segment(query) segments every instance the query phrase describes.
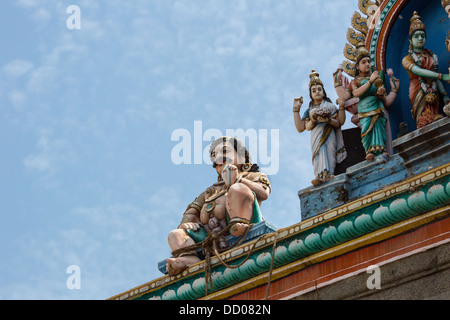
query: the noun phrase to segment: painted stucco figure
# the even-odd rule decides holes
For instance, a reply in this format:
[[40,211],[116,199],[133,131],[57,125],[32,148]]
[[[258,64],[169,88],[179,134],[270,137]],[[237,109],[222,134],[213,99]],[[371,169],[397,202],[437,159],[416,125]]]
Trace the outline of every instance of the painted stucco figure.
[[387,147],[387,137],[386,128],[387,118],[385,108],[389,107],[394,101],[397,95],[400,84],[399,80],[393,77],[390,77],[391,92],[387,96],[383,78],[385,73],[377,71],[372,72],[370,55],[362,42],[357,46],[356,61],[356,70],[355,77],[350,83],[348,88],[349,96],[359,98],[358,107],[358,115],[361,131],[361,141],[366,153],[366,160],[371,161],[377,156],[383,154],[388,156]]
[[413,12],[409,33],[409,40],[410,44],[409,53],[402,61],[403,66],[409,74],[410,81],[409,96],[412,108],[412,115],[416,123],[418,129],[444,117],[440,112],[440,100],[442,99],[444,104],[448,104],[450,100],[441,81],[450,81],[450,74],[439,74],[439,66],[438,57],[432,52],[425,48],[427,34],[425,26],[417,12]]
[[346,119],[345,110],[343,104],[338,109],[327,96],[322,82],[319,77],[318,73],[313,70],[310,76],[309,91],[311,101],[308,108],[301,119],[299,114],[301,106],[303,102],[303,98],[296,98],[294,101],[293,113],[294,111],[294,122],[298,131],[303,132],[304,130],[311,131],[311,142],[312,160],[315,178],[311,182],[315,187],[329,180],[333,177],[336,165],[344,160],[347,155],[344,145],[341,128]]
[[[269,179],[265,174],[260,172],[257,164],[252,164],[250,155],[244,144],[238,138],[220,137],[211,144],[210,155],[213,166],[218,174],[218,181],[201,193],[187,208],[177,229],[171,231],[168,237],[169,245],[173,252],[192,246],[204,240],[211,234],[217,234],[225,228],[231,225],[229,233],[240,238],[251,224],[261,222],[263,218],[260,209],[261,203],[268,198],[271,191]],[[191,265],[200,261],[196,250],[191,250],[167,259],[167,270],[170,275],[178,274]],[[227,245],[225,239],[219,242],[220,249],[225,249]]]

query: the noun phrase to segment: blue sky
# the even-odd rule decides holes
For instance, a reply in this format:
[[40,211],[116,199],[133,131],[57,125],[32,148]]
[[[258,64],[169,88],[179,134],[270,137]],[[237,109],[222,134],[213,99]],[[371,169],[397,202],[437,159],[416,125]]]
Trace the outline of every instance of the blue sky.
[[[177,0],[99,0],[5,0],[0,2],[2,49],[0,55],[0,148],[1,198],[0,299],[104,299],[161,276],[156,263],[170,255],[166,234],[177,226],[187,205],[217,178],[214,169],[208,163],[175,165],[171,152],[178,142],[171,139],[174,132],[181,129],[191,134],[192,144],[207,149],[208,141],[194,140],[195,123],[201,123],[201,131],[255,130],[259,143],[272,149],[277,139],[279,167],[270,177],[273,192],[261,208],[265,218],[278,227],[286,227],[301,221],[298,190],[308,187],[313,176],[309,133],[297,134],[292,117],[292,100],[298,96],[308,97],[307,85],[311,68],[318,71],[332,100],[336,99],[331,75],[344,59],[342,52],[352,13],[357,9],[357,0]],[[81,269],[81,290],[68,290],[66,268],[75,264]],[[81,29],[69,30],[66,25],[69,5],[77,5],[81,10]],[[252,159],[264,161],[260,148]],[[260,130],[268,130],[267,144]],[[352,127],[348,116],[346,127]]]

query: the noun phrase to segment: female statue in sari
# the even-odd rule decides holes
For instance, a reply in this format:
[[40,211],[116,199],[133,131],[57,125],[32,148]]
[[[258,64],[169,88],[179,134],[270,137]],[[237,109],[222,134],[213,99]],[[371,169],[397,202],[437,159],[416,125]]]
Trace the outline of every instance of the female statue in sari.
[[426,28],[416,11],[411,19],[411,24],[409,33],[410,45],[409,54],[403,59],[402,64],[409,74],[410,80],[409,96],[412,107],[412,114],[418,129],[444,117],[439,112],[439,105],[440,99],[442,96],[444,104],[447,104],[450,100],[440,80],[449,81],[450,75],[438,73],[438,69],[439,65],[437,56],[429,50],[424,48],[426,41]]
[[386,90],[384,86],[384,82],[380,77],[380,73],[377,71],[371,72],[371,62],[369,52],[362,43],[357,46],[356,63],[356,77],[351,81],[348,89],[353,97],[359,98],[358,107],[358,114],[361,130],[361,141],[366,153],[366,160],[371,161],[377,156],[383,154],[388,157],[386,147],[387,143],[385,106],[388,107],[394,102],[400,85],[400,80],[391,77],[391,85],[392,89],[389,95],[386,95]]
[[[316,186],[327,181],[333,177],[336,164],[342,162],[347,156],[343,141],[342,133],[340,128],[345,122],[345,110],[343,104],[337,109],[327,96],[318,74],[313,70],[310,76],[309,88],[311,101],[309,107],[303,115],[302,125],[299,124],[294,114],[294,119],[298,131],[301,132],[299,126],[311,132],[311,142],[312,160],[315,178],[311,183]],[[298,115],[303,99],[295,99],[293,113]]]

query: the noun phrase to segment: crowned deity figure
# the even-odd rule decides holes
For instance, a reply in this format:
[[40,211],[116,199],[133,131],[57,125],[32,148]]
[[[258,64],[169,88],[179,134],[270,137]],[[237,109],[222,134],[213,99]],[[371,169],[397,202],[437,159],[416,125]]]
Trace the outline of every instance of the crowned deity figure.
[[[260,210],[261,203],[268,198],[271,191],[271,187],[268,177],[259,171],[259,165],[251,163],[251,156],[242,141],[234,137],[220,137],[211,144],[210,155],[213,166],[218,174],[218,180],[198,196],[187,208],[178,228],[170,232],[168,239],[169,245],[172,250],[173,257],[167,259],[167,270],[170,275],[178,274],[191,265],[201,261],[195,246],[211,236],[218,235],[228,227],[228,232],[235,237],[243,236],[251,224],[263,221],[263,217]],[[223,237],[217,241],[219,249],[226,250],[227,244]]]
[[341,162],[346,158],[347,154],[344,145],[341,127],[345,122],[346,118],[344,104],[340,105],[338,109],[327,96],[324,86],[319,77],[318,73],[313,70],[310,76],[309,93],[311,100],[308,108],[304,113],[302,118],[299,114],[303,101],[303,97],[294,99],[293,113],[294,111],[294,122],[298,131],[303,132],[304,130],[311,131],[311,142],[312,160],[315,178],[311,182],[313,186],[317,186],[333,178],[336,164]]
[[437,56],[432,52],[425,48],[426,39],[427,35],[425,26],[417,12],[413,12],[409,33],[409,38],[410,46],[408,55],[404,57],[402,63],[409,75],[410,81],[409,96],[412,107],[412,114],[418,129],[444,117],[439,113],[441,97],[445,104],[449,104],[450,100],[441,81],[450,81],[450,74],[442,74],[438,72],[439,65]]
[[387,132],[386,128],[387,122],[385,107],[391,106],[397,95],[400,84],[400,81],[394,77],[390,77],[391,91],[387,96],[383,78],[384,72],[380,72],[376,70],[372,72],[370,54],[363,43],[357,44],[356,61],[356,69],[355,78],[352,80],[347,88],[348,96],[358,98],[358,115],[361,132],[361,141],[366,153],[366,160],[371,161],[377,156],[381,154],[388,156],[387,147]]

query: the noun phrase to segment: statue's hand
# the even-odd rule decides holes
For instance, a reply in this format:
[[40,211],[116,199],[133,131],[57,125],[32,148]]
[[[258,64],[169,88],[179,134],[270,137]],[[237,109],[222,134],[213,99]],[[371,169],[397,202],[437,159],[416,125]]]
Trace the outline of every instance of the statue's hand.
[[221,175],[223,180],[227,186],[230,186],[234,184],[238,178],[238,170],[236,166],[232,165],[226,165],[222,171],[222,173]]
[[329,123],[331,121],[331,117],[329,116],[325,116],[317,115],[316,118],[318,122],[327,123]]
[[373,82],[371,83],[375,82],[376,78],[377,80],[379,76],[379,72],[378,71],[374,71],[371,75],[370,78],[370,82]]
[[294,99],[293,108],[294,112],[299,112],[301,107],[303,103],[303,97],[299,97],[301,98],[296,98]]
[[189,222],[188,223],[184,223],[179,226],[179,229],[189,230],[196,231],[200,228],[200,224],[199,223]]
[[394,77],[391,77],[390,81],[391,89],[397,88],[397,92],[400,86],[400,80]]
[[342,70],[338,68],[333,74],[333,77],[336,79],[341,77],[342,75]]
[[301,107],[303,103],[303,97],[299,97],[301,98],[296,98],[295,97],[293,106],[296,107]]
[[380,96],[384,96],[386,93],[386,89],[384,87],[380,87],[380,89],[379,87],[376,93],[376,95]]
[[442,80],[446,81],[450,81],[450,74],[443,74],[442,76]]

